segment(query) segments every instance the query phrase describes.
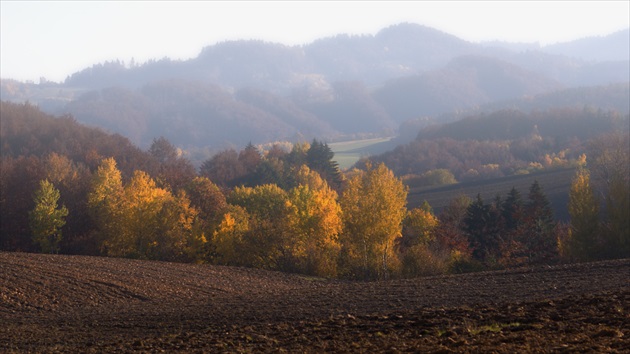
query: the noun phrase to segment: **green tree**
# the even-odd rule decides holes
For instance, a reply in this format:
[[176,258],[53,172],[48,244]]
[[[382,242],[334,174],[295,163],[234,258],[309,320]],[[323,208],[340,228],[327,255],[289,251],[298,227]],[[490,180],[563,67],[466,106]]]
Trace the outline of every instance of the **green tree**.
[[596,252],[599,229],[599,204],[595,196],[590,180],[590,174],[588,170],[582,168],[577,171],[570,188],[568,209],[571,220],[568,239],[562,247],[570,258],[585,261],[593,259]]
[[368,162],[367,171],[358,171],[348,182],[347,186],[342,195],[340,202],[343,211],[344,229],[341,240],[342,246],[342,255],[345,269],[351,276],[367,278],[385,278],[398,269],[399,263],[394,248],[395,240],[401,236],[402,222],[407,214],[406,203],[407,189],[399,179],[382,163],[374,169]]
[[40,246],[42,252],[49,253],[57,253],[59,250],[59,246],[62,236],[61,228],[66,224],[65,219],[68,215],[68,209],[64,206],[58,207],[58,201],[60,197],[60,192],[47,180],[41,180],[39,189],[35,192],[34,197],[35,206],[29,215],[33,241]]

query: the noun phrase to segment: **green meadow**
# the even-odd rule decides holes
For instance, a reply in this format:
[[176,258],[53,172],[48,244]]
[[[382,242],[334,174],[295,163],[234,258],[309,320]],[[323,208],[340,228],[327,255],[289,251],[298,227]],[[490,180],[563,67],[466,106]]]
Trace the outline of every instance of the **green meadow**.
[[339,165],[340,169],[347,169],[351,167],[362,157],[371,155],[377,153],[384,152],[377,148],[379,144],[383,144],[388,142],[393,138],[389,137],[387,138],[378,138],[364,139],[332,143],[328,144],[331,149],[335,153],[334,159]]

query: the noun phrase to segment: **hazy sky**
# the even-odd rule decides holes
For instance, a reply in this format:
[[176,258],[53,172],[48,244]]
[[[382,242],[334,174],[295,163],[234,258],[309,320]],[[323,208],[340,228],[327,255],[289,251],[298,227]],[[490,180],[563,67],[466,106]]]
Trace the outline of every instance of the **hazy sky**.
[[185,59],[195,57],[203,47],[227,40],[244,39],[258,39],[290,45],[308,44],[316,39],[341,33],[354,34],[374,34],[384,27],[403,22],[423,24],[473,42],[496,40],[515,42],[538,42],[542,45],[592,36],[605,35],[630,27],[630,1],[440,1],[235,1],[101,1],[20,1],[0,0],[0,77],[39,82],[39,77],[62,82],[68,75],[99,62],[118,59],[129,62],[132,57],[138,63],[160,58]]

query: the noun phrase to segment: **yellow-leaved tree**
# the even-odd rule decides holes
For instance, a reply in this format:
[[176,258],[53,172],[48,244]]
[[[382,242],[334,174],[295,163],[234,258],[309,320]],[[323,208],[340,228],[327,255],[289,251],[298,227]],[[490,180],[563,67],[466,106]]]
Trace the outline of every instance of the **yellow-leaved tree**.
[[197,219],[198,211],[192,206],[185,192],[179,192],[175,197],[166,189],[158,187],[155,182],[147,173],[137,170],[129,182],[123,187],[120,173],[113,158],[103,159],[93,178],[92,187],[88,197],[88,204],[91,214],[96,222],[104,253],[110,256],[177,261],[201,261],[205,255],[201,250],[206,242],[202,229]]
[[95,222],[97,243],[101,245],[101,252],[108,253],[105,248],[107,240],[114,238],[121,232],[121,226],[119,222],[122,218],[123,186],[121,173],[118,169],[114,158],[107,158],[102,160],[97,170],[92,179],[90,191],[88,195],[88,208],[89,214]]
[[394,249],[395,241],[401,235],[402,223],[407,213],[406,204],[407,189],[399,179],[382,163],[375,168],[368,163],[366,171],[357,171],[347,184],[340,201],[343,212],[344,230],[341,238],[342,250],[342,264],[346,275],[363,278],[385,278],[399,269],[399,261]]
[[[236,187],[228,197],[228,203],[246,209],[248,220],[248,230],[243,234],[234,234],[240,236],[244,246],[243,251],[249,253],[243,257],[251,262],[243,265],[266,269],[283,270],[292,270],[288,219],[292,209],[286,192],[272,183],[255,187]],[[222,223],[224,227],[228,222],[226,214]],[[233,263],[234,259],[228,259],[228,263]],[[225,253],[218,258],[226,258]]]
[[254,251],[250,249],[251,243],[248,238],[250,230],[249,223],[249,216],[247,212],[243,207],[230,205],[224,214],[215,232],[213,233],[212,244],[214,248],[214,262],[218,264],[236,266],[252,266],[255,264]]
[[562,242],[560,246],[563,257],[575,260],[585,261],[594,259],[597,253],[599,230],[599,203],[595,196],[590,180],[590,172],[584,168],[579,168],[572,182],[569,194],[569,202],[568,209],[570,216],[570,225],[568,238]]
[[426,202],[420,207],[409,210],[403,222],[403,228],[401,241],[399,244],[399,251],[402,259],[402,272],[405,277],[412,277],[422,275],[432,275],[446,272],[448,259],[450,255],[450,250],[444,249],[440,243],[436,242],[434,231],[438,225],[438,219],[433,213],[429,204]]
[[339,235],[342,230],[341,208],[337,200],[338,195],[317,172],[303,165],[298,172],[296,178],[298,185],[290,191],[289,198],[292,208],[289,216],[290,232],[289,246],[291,250],[291,256],[298,272],[320,276],[333,277],[337,275],[337,265],[340,248]]

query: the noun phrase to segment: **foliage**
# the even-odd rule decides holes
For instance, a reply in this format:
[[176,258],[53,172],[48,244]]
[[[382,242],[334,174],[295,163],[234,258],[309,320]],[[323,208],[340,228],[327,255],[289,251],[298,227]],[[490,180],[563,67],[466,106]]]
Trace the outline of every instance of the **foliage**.
[[[88,201],[89,207],[98,227],[103,250],[108,256],[170,260],[199,260],[203,256],[202,247],[206,241],[197,219],[198,211],[190,205],[190,201],[183,190],[174,197],[168,190],[158,187],[153,179],[145,172],[137,170],[129,182],[123,186],[115,160],[111,158],[104,160],[95,175]],[[190,249],[194,246],[199,249]]]
[[468,206],[466,216],[464,220],[464,229],[473,251],[472,254],[475,259],[485,262],[489,266],[495,266],[500,257],[499,246],[500,248],[500,214],[496,204],[485,204],[479,194],[476,199]]
[[292,256],[289,238],[288,215],[292,212],[287,192],[275,185],[269,184],[255,187],[237,187],[229,194],[228,199],[229,204],[241,207],[247,212],[249,229],[242,238],[245,243],[245,249],[251,252],[251,263],[246,265],[265,269],[290,270]]
[[306,162],[309,168],[316,171],[327,181],[329,185],[336,189],[341,188],[342,179],[338,164],[333,160],[334,156],[333,152],[327,144],[314,140],[313,140],[306,154]]
[[602,221],[603,251],[602,256],[608,258],[621,258],[630,256],[630,206],[630,134],[626,132],[609,134],[596,139],[591,143],[589,165],[594,177],[594,183],[604,196],[605,215]]
[[567,258],[585,261],[593,259],[597,251],[597,246],[599,235],[599,202],[596,197],[590,181],[590,174],[588,170],[584,169],[578,169],[571,185],[568,208],[571,219],[571,223],[569,231],[569,238],[564,242],[563,249]]
[[[569,200],[570,226],[556,223],[548,199],[537,180],[531,185],[525,201],[515,187],[486,204],[479,195],[474,202],[464,197],[456,198],[436,217],[428,203],[408,211],[406,186],[383,163],[374,167],[367,159],[365,171],[356,169],[340,174],[328,145],[320,142],[294,144],[291,150],[274,147],[262,155],[252,143],[241,151],[225,150],[207,161],[197,174],[183,154],[164,137],[156,139],[146,153],[139,150],[120,137],[81,127],[69,117],[56,118],[45,115],[32,106],[2,103],[2,150],[0,176],[0,244],[1,250],[59,252],[187,262],[201,262],[256,267],[328,277],[375,279],[397,276],[416,276],[556,262],[559,253],[568,260],[622,257],[630,255],[628,144],[628,134],[606,135],[592,141],[588,151],[589,171],[582,167],[574,178]],[[583,147],[582,139],[547,140],[539,134],[511,142],[465,142],[463,146],[472,148],[464,164],[480,175],[511,171],[490,161],[474,161],[476,152],[496,152],[540,155],[552,161],[545,165],[564,164],[586,165],[586,154],[570,157]],[[428,181],[454,181],[447,164],[423,173]],[[488,189],[495,192],[515,180],[509,179]],[[573,148],[549,152],[565,143]],[[487,185],[477,182],[468,184],[482,190]],[[425,146],[434,149],[442,148],[434,142]],[[68,138],[69,142],[58,141],[58,137]]]
[[42,252],[49,253],[57,253],[59,250],[59,243],[62,237],[61,228],[66,224],[65,219],[68,215],[69,211],[65,206],[58,207],[58,201],[60,197],[59,191],[47,180],[40,181],[40,187],[35,193],[33,198],[35,203],[35,207],[29,214],[31,228],[34,242],[40,246]]
[[339,236],[342,230],[342,211],[337,199],[337,193],[329,187],[325,180],[321,178],[317,172],[311,170],[303,165],[298,174],[298,179],[303,182],[289,192],[289,197],[292,207],[292,212],[290,216],[289,227],[292,233],[291,248],[292,257],[297,271],[307,274],[322,276],[333,277],[337,275],[337,264],[341,246],[339,240]]
[[406,200],[407,190],[402,183],[383,163],[374,168],[369,165],[367,171],[361,171],[349,180],[347,186],[342,195],[340,203],[342,207],[344,218],[344,229],[342,241],[342,250],[343,264],[346,273],[356,277],[367,278],[386,278],[398,268],[398,261],[394,248],[394,242],[401,234],[403,221],[406,214]]
[[373,163],[383,162],[399,176],[420,176],[432,170],[445,169],[451,172],[457,181],[467,181],[512,175],[518,173],[529,173],[539,169],[545,169],[574,167],[580,164],[582,154],[587,151],[587,140],[616,130],[628,130],[629,116],[621,116],[618,112],[586,109],[581,107],[538,111],[528,113],[512,110],[502,110],[486,114],[477,114],[446,124],[429,126],[421,130],[415,140],[383,154],[370,157]]

